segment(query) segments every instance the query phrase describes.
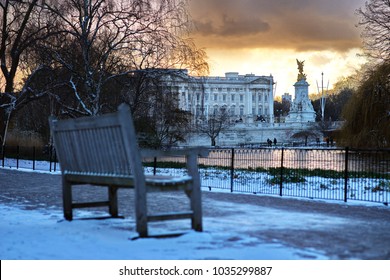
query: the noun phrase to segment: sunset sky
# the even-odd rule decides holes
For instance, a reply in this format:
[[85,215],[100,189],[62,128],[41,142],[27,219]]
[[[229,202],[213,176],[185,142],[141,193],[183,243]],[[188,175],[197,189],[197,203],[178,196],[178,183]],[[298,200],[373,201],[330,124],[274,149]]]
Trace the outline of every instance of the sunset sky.
[[273,75],[276,83],[276,95],[282,95],[286,92],[293,94],[298,72],[296,60],[304,61],[304,71],[307,75],[307,80],[310,85],[309,93],[317,93],[317,82],[321,87],[321,73],[324,72],[324,87],[329,82],[329,89],[341,77],[351,75],[365,60],[359,56],[361,44],[360,31],[356,26],[359,20],[356,14],[356,9],[364,5],[365,0],[191,0],[190,5],[191,13],[197,29],[192,35],[196,42],[198,47],[205,48],[209,58],[211,76],[224,76],[225,72],[239,72],[240,74]]

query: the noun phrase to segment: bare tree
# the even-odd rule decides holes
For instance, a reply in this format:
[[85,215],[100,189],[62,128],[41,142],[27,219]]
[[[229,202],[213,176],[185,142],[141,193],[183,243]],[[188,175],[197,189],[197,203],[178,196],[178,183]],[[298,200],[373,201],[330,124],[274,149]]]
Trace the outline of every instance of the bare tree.
[[126,80],[128,89],[125,87],[124,101],[130,105],[137,130],[140,137],[140,145],[157,148],[165,147],[169,147],[180,142],[185,142],[185,135],[189,132],[191,117],[189,112],[179,109],[179,93],[176,84],[177,79],[186,78],[186,75],[182,75],[182,71],[166,69],[157,69],[151,70],[139,71],[133,74],[131,80]]
[[42,65],[29,65],[28,61],[30,52],[39,42],[46,40],[56,32],[53,27],[54,17],[50,17],[47,12],[39,5],[40,1],[36,0],[24,1],[16,1],[6,0],[0,2],[1,39],[0,46],[1,75],[0,80],[2,81],[1,88],[2,92],[0,102],[0,138],[3,137],[3,144],[5,143],[7,127],[10,121],[12,112],[27,104],[30,100],[38,98],[44,95],[44,92],[37,91],[30,87],[30,82],[33,76],[41,72],[45,67]]
[[[104,96],[106,86],[114,80],[138,70],[162,67],[167,68],[173,66],[193,65],[194,70],[207,69],[204,52],[195,48],[191,41],[186,41],[183,36],[190,26],[184,1],[174,0],[139,0],[127,1],[105,0],[64,0],[56,6],[46,6],[61,19],[62,28],[65,32],[62,37],[47,46],[52,55],[53,60],[67,70],[69,74],[64,82],[73,98],[74,104],[62,103],[64,109],[71,115],[97,115],[104,112],[109,96]],[[61,103],[64,98],[57,98]]]
[[201,122],[198,126],[199,132],[206,135],[210,138],[211,142],[211,146],[216,146],[216,140],[220,133],[228,129],[231,125],[229,114],[225,108],[221,108],[219,109],[215,109],[213,113],[213,114],[207,116],[205,120]]
[[[128,1],[106,0],[37,0],[15,1],[0,1],[0,16],[2,32],[0,51],[1,69],[0,81],[2,93],[0,97],[0,127],[3,132],[6,120],[9,120],[13,111],[35,98],[48,93],[50,105],[55,100],[61,107],[61,113],[73,116],[88,115],[96,115],[112,109],[114,104],[120,101],[119,94],[124,92],[121,87],[126,83],[117,83],[129,79],[136,72],[160,68],[188,68],[193,73],[209,73],[205,52],[197,48],[188,36],[191,26],[187,10],[186,0],[136,0]],[[44,77],[46,83],[39,83],[35,77]],[[149,95],[143,99],[148,101]]]
[[358,8],[357,13],[360,17],[359,25],[363,27],[362,36],[364,41],[364,45],[369,56],[380,59],[389,60],[390,58],[390,24],[389,26],[390,18],[390,0],[368,0],[365,4],[364,8]]

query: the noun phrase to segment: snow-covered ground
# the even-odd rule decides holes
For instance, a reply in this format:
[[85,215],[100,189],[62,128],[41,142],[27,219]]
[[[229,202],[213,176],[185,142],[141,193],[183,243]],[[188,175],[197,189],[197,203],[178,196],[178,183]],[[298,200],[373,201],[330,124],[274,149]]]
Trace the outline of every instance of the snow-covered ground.
[[[52,209],[38,210],[22,210],[16,206],[8,206],[0,205],[0,211],[2,218],[0,222],[0,234],[1,238],[0,259],[54,259],[58,260],[63,259],[112,260],[130,259],[134,260],[187,259],[280,259],[284,260],[293,259],[328,259],[320,253],[309,249],[303,250],[284,246],[279,244],[266,244],[253,237],[242,235],[238,236],[228,230],[234,222],[229,223],[225,220],[208,218],[204,218],[204,226],[207,230],[201,233],[191,231],[181,236],[173,238],[164,238],[132,239],[137,236],[134,230],[134,219],[119,219],[93,220],[86,222],[82,220],[77,220],[70,222],[64,221],[61,211]],[[245,221],[247,217],[243,214],[235,216],[233,221]]]
[[[20,205],[0,206],[0,211],[2,218],[0,222],[0,234],[3,244],[0,248],[0,259],[7,259],[326,259],[327,257],[320,252],[307,249],[303,250],[284,246],[280,244],[266,244],[250,236],[243,234],[239,236],[232,236],[229,232],[232,220],[238,221],[236,227],[243,229],[256,223],[273,228],[291,227],[290,221],[296,219],[295,213],[284,212],[283,214],[274,213],[277,223],[263,222],[261,215],[253,215],[258,209],[247,209],[254,206],[245,205],[243,209],[239,209],[234,205],[237,213],[235,217],[228,220],[205,218],[204,223],[207,231],[203,233],[190,232],[180,237],[169,239],[145,239],[131,240],[136,236],[135,231],[130,227],[134,226],[134,220],[99,220],[87,222],[75,221],[69,223],[63,220],[62,212],[58,209],[22,210]],[[220,185],[227,181],[223,170],[203,170],[202,184],[209,185]],[[19,164],[19,170],[29,172],[38,172],[50,174],[59,174],[58,170],[54,172],[43,171],[48,169],[47,163],[39,161],[36,165],[38,170],[30,170],[31,163],[22,161]],[[325,227],[330,225],[322,222],[328,218],[310,213],[303,220],[308,224],[318,223]],[[257,179],[241,172],[240,177],[246,176],[246,182]],[[221,203],[220,209],[228,209],[233,207],[227,203]],[[248,211],[252,213],[251,223],[246,225]],[[181,172],[178,170],[162,169],[158,172]],[[333,218],[331,224],[337,224],[342,221]],[[327,188],[330,193],[338,188]],[[218,189],[213,190],[226,191],[230,189]],[[283,216],[283,224],[278,223]],[[146,172],[152,172],[150,168]]]
[[[110,219],[106,220],[76,221],[68,222],[63,220],[63,212],[57,209],[23,210],[21,205],[4,206],[0,205],[0,215],[4,218],[0,219],[0,234],[3,244],[0,248],[0,259],[327,259],[322,253],[308,249],[304,250],[286,247],[280,244],[267,244],[249,236],[233,236],[229,231],[232,219],[227,220],[208,218],[204,218],[204,227],[208,230],[202,233],[190,232],[176,238],[137,239],[132,241],[136,234],[133,228],[134,220]],[[53,174],[59,174],[59,170],[50,173],[46,162],[37,162],[35,172],[31,168],[31,162],[25,161],[19,161],[19,171]],[[245,211],[238,211],[234,221],[241,221],[240,227],[251,226],[244,222],[246,218],[245,212],[252,211],[245,206]],[[220,205],[221,209],[232,207],[228,203]],[[213,180],[223,180],[223,177],[217,177]],[[295,220],[289,218],[285,216],[285,220]],[[169,172],[169,170],[163,170],[160,172]],[[258,216],[259,222],[262,216]]]
[[[183,265],[179,260],[187,260],[183,267],[210,266],[207,277],[197,277],[197,279],[212,279],[211,266],[257,266],[266,264],[274,266],[274,279],[285,279],[296,273],[300,279],[309,279],[321,275],[336,278],[341,273],[353,270],[356,279],[363,275],[379,276],[383,277],[388,263],[378,262],[362,265],[358,263],[317,263],[312,265],[308,263],[291,263],[266,262],[270,260],[326,260],[330,258],[324,252],[309,248],[290,247],[277,241],[268,242],[250,233],[254,223],[264,228],[281,230],[294,229],[297,216],[294,212],[271,209],[263,209],[256,205],[233,205],[228,201],[220,201],[217,206],[221,209],[235,209],[235,214],[227,217],[203,217],[205,231],[201,233],[190,231],[180,236],[172,238],[154,238],[138,239],[134,229],[134,218],[97,220],[75,220],[71,222],[64,221],[61,209],[54,207],[44,207],[29,209],[26,205],[14,204],[0,205],[0,234],[1,238],[0,251],[0,259],[5,260],[122,260],[121,265],[148,267]],[[52,275],[62,271],[61,276],[68,278],[70,274],[74,275],[74,269],[66,270],[68,263],[22,263],[25,270],[18,269],[21,263],[4,262],[2,273],[6,280],[27,277],[31,279],[52,279]],[[76,276],[98,279],[117,279],[119,263],[72,263],[70,267],[79,269]],[[301,213],[299,227],[314,226],[322,229],[334,226],[343,226],[346,222],[342,217],[329,219],[326,215],[318,213]],[[48,172],[44,163],[38,163],[37,170],[32,171],[29,163],[19,162],[20,171],[56,174],[60,172]],[[210,184],[226,180],[220,171],[207,170],[208,174],[204,180]],[[206,263],[197,263],[192,260],[212,260]],[[137,279],[162,279],[159,277],[142,277]],[[265,222],[263,218],[264,212],[271,218]],[[151,233],[159,233],[159,227],[151,229]],[[178,279],[191,279],[195,277],[174,277]],[[253,275],[245,279],[253,279],[260,276]],[[176,260],[175,263],[163,261]],[[247,213],[251,213],[250,222]],[[135,260],[144,260],[141,264]],[[228,279],[237,278],[224,276]],[[78,215],[84,215],[82,210]],[[173,223],[172,228],[178,226]],[[177,221],[178,224],[186,221]],[[225,260],[220,262],[215,260]],[[232,262],[227,260],[237,260]]]

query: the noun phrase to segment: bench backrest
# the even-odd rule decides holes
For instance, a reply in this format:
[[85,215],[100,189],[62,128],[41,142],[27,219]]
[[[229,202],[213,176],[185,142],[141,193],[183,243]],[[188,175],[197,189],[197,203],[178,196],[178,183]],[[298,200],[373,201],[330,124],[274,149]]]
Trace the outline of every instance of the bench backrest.
[[58,158],[61,166],[61,170],[63,174],[70,173],[107,174],[118,176],[123,176],[136,175],[139,179],[144,180],[141,158],[134,127],[130,111],[127,105],[122,104],[119,108],[118,112],[99,116],[84,117],[75,119],[59,120],[51,119],[50,122],[51,131]]

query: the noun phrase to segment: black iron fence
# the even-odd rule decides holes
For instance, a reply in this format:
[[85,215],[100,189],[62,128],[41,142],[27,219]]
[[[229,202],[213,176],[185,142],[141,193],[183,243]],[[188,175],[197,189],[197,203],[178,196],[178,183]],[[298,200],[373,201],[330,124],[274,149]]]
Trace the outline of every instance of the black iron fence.
[[[267,194],[343,201],[352,200],[379,202],[387,205],[390,201],[390,150],[368,150],[341,148],[260,148],[253,149],[241,148],[231,148],[227,149],[211,149],[208,157],[199,159],[202,186],[210,189],[219,189],[234,192],[241,192],[257,194]],[[153,168],[153,173],[176,172],[181,172],[179,166],[184,163],[182,158],[166,158],[151,162],[147,165]],[[171,166],[172,170],[168,170]]]
[[[267,194],[344,201],[353,200],[377,202],[387,205],[390,201],[390,149],[376,150],[370,150],[339,148],[258,148],[254,149],[246,148],[225,148],[221,149],[211,149],[208,158],[199,158],[199,164],[203,187],[213,190],[218,189],[231,192],[240,192],[258,194]],[[50,146],[45,149],[13,147],[2,147],[1,154],[1,166],[51,171],[59,170],[56,160],[54,151]],[[184,173],[184,158],[176,157],[154,159],[145,159],[145,166],[148,172],[158,174]]]
[[2,146],[0,150],[1,162],[1,167],[20,168],[53,172],[57,171],[58,167],[58,164],[54,147],[53,146],[37,147],[8,146]]

